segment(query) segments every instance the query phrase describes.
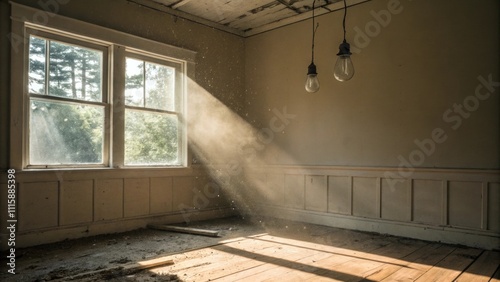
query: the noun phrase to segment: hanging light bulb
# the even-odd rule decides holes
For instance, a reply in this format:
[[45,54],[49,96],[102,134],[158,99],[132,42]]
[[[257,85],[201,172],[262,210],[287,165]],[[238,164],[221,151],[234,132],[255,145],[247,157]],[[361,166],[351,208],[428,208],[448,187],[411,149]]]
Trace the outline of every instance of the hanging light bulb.
[[343,23],[344,39],[342,43],[340,44],[339,49],[338,57],[334,69],[334,75],[337,80],[342,82],[349,80],[353,77],[354,73],[354,67],[351,59],[350,44],[346,40],[346,31],[345,22],[346,18],[347,10],[346,0],[344,0],[344,14]]
[[317,75],[316,67],[312,61],[311,63],[308,67],[307,80],[306,78],[305,88],[307,92],[312,93],[316,92],[318,91],[320,86],[319,81]]
[[342,82],[348,80],[352,78],[354,74],[354,67],[351,58],[350,45],[344,40],[342,44],[340,45],[339,50],[338,57],[334,69],[334,75],[337,80]]
[[306,80],[305,86],[305,90],[310,93],[313,93],[318,91],[320,87],[317,71],[316,67],[314,63],[314,44],[315,34],[317,29],[319,25],[319,22],[315,27],[315,17],[314,12],[315,4],[316,0],[313,1],[312,13],[313,25],[312,24],[313,29],[312,38],[312,56],[311,63],[308,67],[307,79]]

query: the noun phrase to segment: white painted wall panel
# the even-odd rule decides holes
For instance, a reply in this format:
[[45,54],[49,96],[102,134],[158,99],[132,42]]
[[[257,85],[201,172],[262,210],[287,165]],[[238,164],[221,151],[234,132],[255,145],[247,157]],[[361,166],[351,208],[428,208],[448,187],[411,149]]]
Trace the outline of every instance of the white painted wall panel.
[[172,177],[155,177],[150,179],[150,210],[151,214],[164,213],[172,211]]
[[308,210],[326,212],[327,210],[328,199],[327,194],[328,189],[327,186],[327,177],[322,175],[318,176],[307,175],[305,183],[306,183],[305,192],[305,209]]
[[193,177],[175,177],[173,180],[173,211],[193,210],[195,206],[194,194],[193,189]]
[[413,196],[412,200],[413,210],[413,221],[417,222],[437,225],[442,224],[443,206],[443,185],[442,181],[434,180],[422,180],[413,180]]
[[75,224],[89,222],[93,222],[93,180],[79,180],[74,181],[64,181],[61,183],[60,200],[60,224],[63,225]]
[[479,229],[481,228],[482,184],[481,182],[466,182],[450,181],[448,190],[449,196],[448,202],[449,224],[453,226],[469,227]]
[[285,204],[285,189],[284,191],[285,183],[285,176],[282,174],[268,174],[267,177],[269,188],[271,192],[269,196],[270,196],[270,200],[271,204],[282,206]]
[[18,204],[18,213],[19,217],[18,222],[20,231],[31,230],[42,228],[54,227],[58,225],[58,182],[38,182],[36,183],[23,183],[19,185]]
[[487,211],[488,219],[487,221],[489,230],[500,232],[500,183],[496,182],[497,183],[489,183],[488,188],[488,204]]
[[380,197],[379,192],[377,188],[377,182],[378,178],[370,177],[353,177],[353,215],[357,216],[375,218],[379,217],[379,209],[378,211]]
[[149,186],[150,188],[149,178],[135,178],[131,179],[124,179],[124,217],[132,217],[145,215],[149,214],[150,202],[150,195]]
[[351,205],[352,195],[351,188],[350,177],[346,176],[328,176],[328,211],[333,213],[346,214],[351,214]]
[[305,205],[304,199],[305,193],[304,188],[305,190],[305,180],[304,175],[294,175],[287,174],[285,177],[285,193],[284,197],[285,199],[285,204],[287,207],[299,209],[304,209]]
[[382,179],[381,188],[381,217],[385,219],[401,221],[411,221],[411,194],[410,196],[411,181],[407,179],[403,181],[399,182],[389,181],[386,179]]
[[123,216],[123,179],[107,179],[103,180],[95,180],[94,195],[94,220],[98,221],[103,220],[108,220],[122,218]]

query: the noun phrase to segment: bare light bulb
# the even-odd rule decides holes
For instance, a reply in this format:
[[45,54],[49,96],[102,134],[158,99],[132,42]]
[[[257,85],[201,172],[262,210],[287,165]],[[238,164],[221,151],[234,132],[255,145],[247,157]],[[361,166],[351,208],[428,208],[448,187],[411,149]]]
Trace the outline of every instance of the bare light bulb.
[[354,67],[352,61],[350,57],[352,53],[350,51],[350,45],[344,40],[342,44],[340,44],[339,49],[339,53],[337,54],[338,58],[335,65],[334,70],[334,75],[337,80],[342,82],[349,80],[353,77],[354,73]]
[[340,55],[337,60],[334,70],[334,75],[337,80],[342,82],[348,80],[352,78],[354,74],[354,68],[350,55]]
[[307,79],[306,80],[305,86],[305,90],[310,93],[313,93],[318,91],[320,87],[319,81],[317,75],[316,67],[312,61],[311,63],[308,67]]

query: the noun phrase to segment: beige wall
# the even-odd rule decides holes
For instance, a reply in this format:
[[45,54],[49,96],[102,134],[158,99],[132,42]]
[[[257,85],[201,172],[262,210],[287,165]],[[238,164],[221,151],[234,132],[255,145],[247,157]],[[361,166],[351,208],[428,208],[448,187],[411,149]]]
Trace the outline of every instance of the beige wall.
[[[289,123],[283,130],[273,130],[272,145],[267,145],[264,156],[267,167],[261,167],[251,175],[265,185],[253,185],[258,192],[254,202],[259,212],[266,215],[339,227],[496,249],[500,245],[499,212],[497,206],[500,169],[499,149],[500,119],[499,87],[485,86],[480,80],[500,81],[499,46],[499,1],[419,1],[375,0],[349,8],[347,19],[347,41],[351,43],[356,73],[352,80],[341,83],[333,78],[333,68],[342,38],[342,12],[334,12],[316,18],[320,25],[316,35],[315,57],[321,88],[317,93],[308,93],[303,89],[310,57],[312,20],[305,21],[249,38],[246,42],[246,80],[248,120],[258,128],[270,128],[273,121],[273,109],[286,109]],[[454,112],[462,105],[464,113]]]
[[[413,151],[418,149],[414,141],[432,138],[433,129],[440,128],[447,137],[421,164],[416,158],[413,167],[495,169],[500,168],[499,149],[499,88],[485,100],[480,100],[477,110],[472,100],[467,100],[470,111],[466,110],[468,118],[463,118],[457,113],[449,113],[446,121],[442,116],[456,104],[463,104],[467,97],[475,95],[476,88],[480,83],[478,76],[499,81],[499,2],[494,0],[474,2],[468,1],[436,1],[376,0],[347,9],[347,40],[359,51],[352,56],[356,72],[352,80],[341,83],[333,78],[333,68],[342,38],[342,12],[336,12],[318,17],[319,27],[316,36],[315,59],[322,88],[317,93],[309,94],[304,89],[307,68],[311,58],[311,19],[246,39],[246,83],[248,111],[257,128],[266,127],[271,117],[270,109],[287,107],[288,113],[297,115],[284,131],[276,134],[273,143],[285,151],[268,159],[274,164],[321,165],[396,167],[401,163],[399,155],[408,160]],[[375,19],[374,14],[392,14],[384,27]],[[489,91],[483,88],[479,94],[486,95]],[[368,34],[363,42],[361,33]]]

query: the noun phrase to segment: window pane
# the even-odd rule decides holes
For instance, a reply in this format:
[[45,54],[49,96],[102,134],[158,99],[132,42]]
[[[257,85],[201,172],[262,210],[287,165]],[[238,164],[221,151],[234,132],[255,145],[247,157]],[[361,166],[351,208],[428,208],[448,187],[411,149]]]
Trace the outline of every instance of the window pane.
[[151,63],[146,63],[146,107],[148,108],[172,111],[175,111],[175,94],[175,70],[174,68]]
[[125,117],[125,164],[130,165],[180,165],[179,154],[178,120],[176,115],[158,113],[141,111],[126,110]]
[[45,94],[45,83],[46,61],[46,40],[32,36],[30,36],[29,53],[29,92],[36,94]]
[[125,105],[133,106],[144,107],[144,63],[143,61],[127,58],[126,61],[126,68]]
[[102,52],[99,51],[51,41],[49,51],[49,84],[48,95],[90,101],[102,102]]
[[103,162],[104,115],[104,107],[100,106],[79,105],[55,102],[47,102],[33,99],[31,100],[30,133],[30,165],[37,165],[85,164],[99,164]]

